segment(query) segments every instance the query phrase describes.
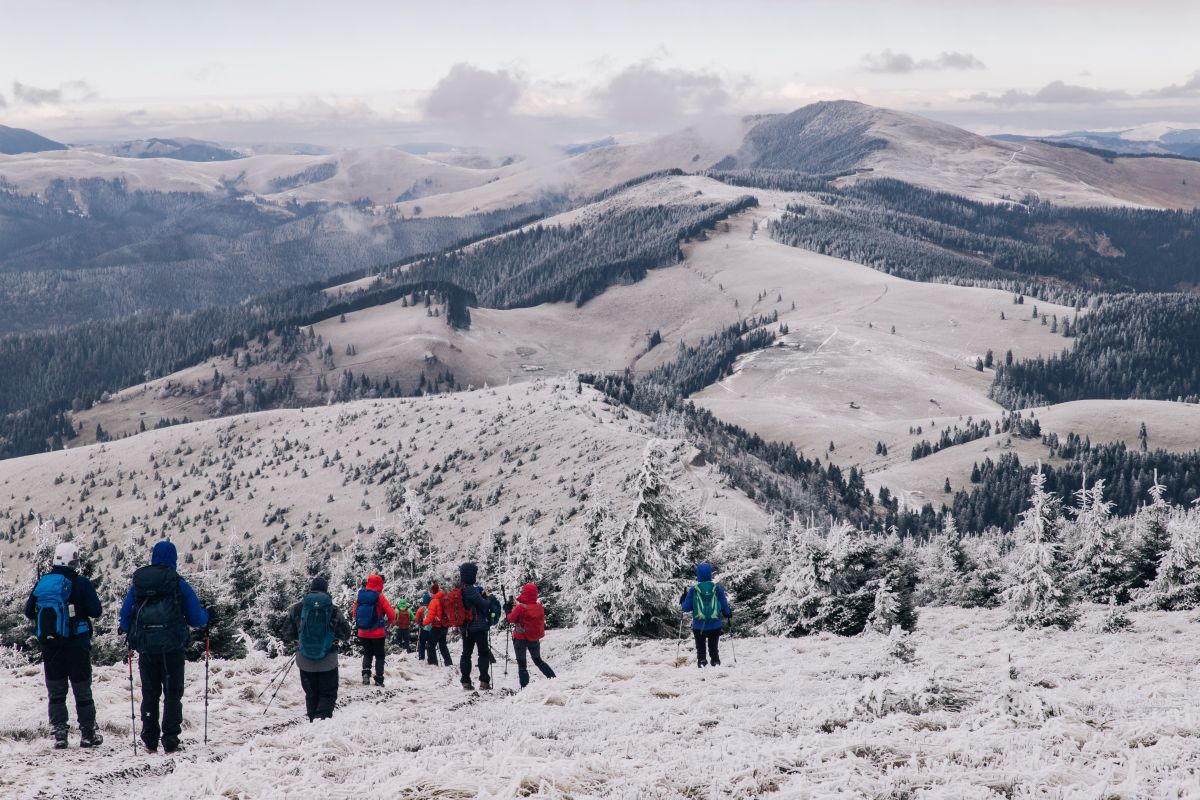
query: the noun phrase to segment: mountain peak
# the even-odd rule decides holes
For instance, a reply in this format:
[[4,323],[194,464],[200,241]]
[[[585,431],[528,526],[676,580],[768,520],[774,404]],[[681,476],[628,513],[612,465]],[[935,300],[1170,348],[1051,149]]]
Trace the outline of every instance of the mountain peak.
[[69,149],[66,145],[47,138],[28,130],[0,125],[0,154],[11,155],[25,153],[64,150]]

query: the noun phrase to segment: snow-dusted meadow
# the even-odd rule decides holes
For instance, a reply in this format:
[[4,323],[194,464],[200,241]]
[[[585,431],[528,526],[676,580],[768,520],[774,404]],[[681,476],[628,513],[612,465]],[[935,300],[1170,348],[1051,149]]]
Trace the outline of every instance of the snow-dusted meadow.
[[97,668],[95,687],[106,744],[97,751],[70,750],[54,752],[47,734],[40,666],[3,670],[5,701],[0,708],[0,796],[17,798],[344,798],[499,798],[531,796],[561,798],[917,798],[1147,798],[1200,796],[1200,716],[1194,706],[1200,687],[1200,632],[1190,612],[1134,612],[1132,631],[1097,633],[1104,609],[1090,606],[1075,630],[1014,631],[999,610],[922,609],[911,664],[894,657],[895,643],[884,636],[726,639],[722,667],[698,671],[687,640],[678,652],[674,641],[617,641],[595,649],[576,631],[551,632],[544,653],[561,677],[517,690],[515,663],[504,676],[504,639],[493,634],[497,690],[474,697],[457,686],[457,669],[427,666],[411,656],[390,655],[386,689],[360,686],[356,658],[343,656],[340,704],[334,720],[310,724],[304,719],[302,694],[293,671],[266,716],[262,713],[270,693],[254,700],[283,661],[260,657],[212,664],[209,747],[202,746],[203,664],[189,664],[183,751],[175,756],[132,754],[126,666]]

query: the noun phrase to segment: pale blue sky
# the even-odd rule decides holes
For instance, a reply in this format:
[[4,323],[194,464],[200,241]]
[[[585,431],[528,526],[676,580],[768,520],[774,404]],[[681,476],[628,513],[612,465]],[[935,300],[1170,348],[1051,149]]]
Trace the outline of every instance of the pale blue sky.
[[[682,104],[666,104],[685,125],[688,115],[786,110],[816,99],[844,96],[916,111],[988,132],[1002,129],[1040,131],[1073,127],[1109,127],[1159,120],[1200,123],[1200,81],[1187,84],[1200,67],[1200,2],[964,2],[784,2],[780,0],[632,2],[256,2],[1,1],[0,121],[74,139],[193,133],[214,138],[322,139],[329,143],[461,135],[478,121],[434,119],[425,104],[429,91],[459,62],[490,72],[503,71],[517,93],[501,114],[540,120],[555,137],[585,136],[604,130],[674,127],[671,116],[636,113],[637,91],[650,91],[646,104],[662,105],[660,92],[677,86]],[[609,82],[633,68],[622,95],[614,95]],[[1057,80],[1066,90],[1036,94]]]

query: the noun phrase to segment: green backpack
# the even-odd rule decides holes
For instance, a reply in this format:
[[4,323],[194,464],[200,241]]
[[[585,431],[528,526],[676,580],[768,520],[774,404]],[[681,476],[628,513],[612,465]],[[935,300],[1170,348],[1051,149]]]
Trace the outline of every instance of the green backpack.
[[717,620],[721,617],[716,585],[711,581],[704,581],[696,585],[694,591],[692,615],[695,620],[706,622]]
[[298,635],[299,643],[298,649],[301,655],[312,660],[322,660],[331,650],[334,639],[333,624],[334,608],[330,595],[320,592],[313,592],[306,595],[302,602]]

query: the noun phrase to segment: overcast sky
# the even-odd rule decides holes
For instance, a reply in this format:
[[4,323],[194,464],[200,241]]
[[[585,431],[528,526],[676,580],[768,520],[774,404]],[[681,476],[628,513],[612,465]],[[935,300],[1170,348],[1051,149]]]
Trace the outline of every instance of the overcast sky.
[[565,142],[620,131],[676,129],[703,117],[793,109],[814,100],[845,98],[910,110],[983,132],[1041,133],[1078,128],[1115,128],[1162,120],[1200,127],[1200,2],[1027,1],[786,2],[782,0],[527,2],[398,2],[290,0],[229,2],[0,0],[0,121],[73,142],[184,134],[228,141],[306,141],[333,145],[430,140],[482,143],[536,137]]

